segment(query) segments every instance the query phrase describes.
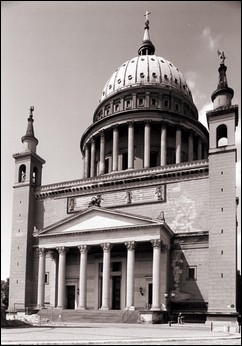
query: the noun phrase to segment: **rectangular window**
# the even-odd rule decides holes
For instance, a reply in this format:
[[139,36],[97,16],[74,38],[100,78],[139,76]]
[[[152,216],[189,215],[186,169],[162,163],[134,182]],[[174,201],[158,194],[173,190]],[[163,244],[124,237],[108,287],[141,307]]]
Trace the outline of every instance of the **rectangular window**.
[[131,100],[127,100],[126,103],[126,108],[131,108]]
[[196,280],[196,267],[194,266],[192,266],[188,268],[188,279],[191,280]]
[[143,106],[144,104],[144,99],[143,98],[139,98],[138,101],[138,106]]
[[49,283],[49,272],[46,272],[45,275],[45,284],[48,285]]

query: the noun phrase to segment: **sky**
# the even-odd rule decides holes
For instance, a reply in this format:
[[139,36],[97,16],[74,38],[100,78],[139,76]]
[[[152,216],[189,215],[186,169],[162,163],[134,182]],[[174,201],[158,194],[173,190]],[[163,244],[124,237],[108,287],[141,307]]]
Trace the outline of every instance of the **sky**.
[[[226,58],[228,85],[235,90],[232,103],[239,105],[239,125],[236,131],[236,142],[238,150],[237,175],[237,197],[241,196],[241,156],[240,152],[241,138],[241,86],[240,82],[241,70],[241,1],[1,1],[1,80],[2,84],[1,93],[1,214],[1,279],[9,278],[13,189],[15,165],[12,155],[23,150],[21,138],[26,132],[30,106],[34,106],[34,126],[35,136],[38,140],[37,152],[46,162],[43,168],[42,185],[78,179],[82,178],[82,158],[80,150],[80,139],[87,127],[91,125],[94,113],[105,84],[115,70],[126,61],[136,56],[143,39],[145,15],[146,10],[150,11],[150,38],[156,49],[155,54],[172,62],[183,74],[192,92],[194,102],[199,112],[199,120],[206,126],[206,111],[212,110],[211,93],[217,89],[218,79],[218,69],[220,60],[217,54],[218,49],[225,52]],[[241,217],[239,211],[238,219],[240,231]],[[239,243],[241,238],[239,233],[238,239]]]

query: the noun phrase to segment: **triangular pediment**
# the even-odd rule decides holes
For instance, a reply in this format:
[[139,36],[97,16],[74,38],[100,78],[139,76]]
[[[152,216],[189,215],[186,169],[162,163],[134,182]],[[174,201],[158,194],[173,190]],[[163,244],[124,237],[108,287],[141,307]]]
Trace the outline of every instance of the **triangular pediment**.
[[157,225],[161,224],[160,220],[154,220],[150,218],[130,214],[121,212],[116,210],[112,210],[99,207],[91,207],[83,211],[64,219],[56,223],[49,226],[40,232],[38,232],[38,235],[45,235],[67,233],[65,234],[79,232],[96,231],[102,229],[113,229],[126,228],[138,226]]

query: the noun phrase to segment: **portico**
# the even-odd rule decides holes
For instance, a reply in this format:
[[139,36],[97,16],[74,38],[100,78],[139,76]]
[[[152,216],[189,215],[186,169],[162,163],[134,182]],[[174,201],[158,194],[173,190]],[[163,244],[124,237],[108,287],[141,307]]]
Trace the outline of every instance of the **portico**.
[[[43,308],[46,300],[45,269],[47,265],[49,251],[57,254],[58,270],[55,274],[56,280],[52,284],[57,285],[56,299],[58,308],[66,308],[68,297],[66,290],[66,282],[72,277],[77,281],[76,304],[77,309],[100,309],[104,310],[115,309],[133,309],[148,306],[148,291],[144,297],[139,293],[139,287],[147,287],[147,278],[152,277],[153,288],[151,310],[161,310],[162,293],[167,287],[167,271],[161,278],[160,270],[167,270],[167,258],[170,246],[170,240],[173,234],[164,220],[155,220],[97,207],[92,207],[87,210],[69,218],[58,225],[51,226],[39,233],[39,248],[38,307]],[[75,255],[74,265],[70,265],[70,259]],[[90,307],[90,301],[96,302]],[[102,219],[102,229],[99,226]],[[144,266],[148,267],[144,271]],[[140,277],[141,269],[143,273]],[[88,299],[88,295],[93,298]]]

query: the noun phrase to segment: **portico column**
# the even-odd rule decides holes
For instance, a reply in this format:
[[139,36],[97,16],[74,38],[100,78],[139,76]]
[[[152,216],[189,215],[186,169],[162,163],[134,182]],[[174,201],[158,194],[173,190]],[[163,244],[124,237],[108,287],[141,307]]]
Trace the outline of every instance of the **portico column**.
[[90,173],[90,177],[94,177],[95,175],[95,151],[96,153],[95,146],[95,140],[96,139],[92,138],[91,143],[91,158]]
[[87,287],[87,255],[88,249],[87,245],[80,245],[82,246],[78,246],[80,253],[80,266],[79,285],[79,304],[78,309],[85,310],[86,308]]
[[152,310],[160,310],[160,281],[161,259],[161,243],[160,239],[154,239],[156,240],[151,240],[151,241],[153,248],[153,278],[152,297]]
[[101,310],[109,310],[110,308],[110,252],[111,248],[110,243],[102,243],[101,246],[103,250],[103,271],[102,290],[102,303]]
[[113,162],[112,169],[113,171],[117,171],[118,169],[118,148],[119,136],[118,127],[117,125],[113,127]]
[[181,163],[181,129],[177,129],[176,132],[176,163]]
[[144,135],[144,168],[146,168],[150,167],[150,122],[146,121],[148,122],[145,122]]
[[128,167],[129,169],[133,169],[134,167],[134,127],[133,122],[130,122],[128,126]]
[[90,159],[90,156],[89,158],[90,154],[89,145],[90,144],[86,143],[85,150],[84,166],[84,177],[87,178],[89,177]]
[[161,146],[160,150],[161,154],[160,161],[160,165],[162,166],[166,165],[166,157],[167,147],[166,142],[167,132],[166,125],[162,125],[161,132]]
[[197,159],[200,160],[202,159],[202,142],[200,138],[199,137],[198,142],[197,155]]
[[44,248],[39,248],[39,261],[38,280],[38,289],[37,302],[37,306],[39,309],[44,308],[45,287],[45,271],[46,257],[46,253]]
[[127,297],[126,308],[130,310],[134,310],[135,309],[134,304],[134,275],[135,255],[135,242],[133,241],[128,241],[130,242],[125,242],[125,244],[127,248]]
[[188,146],[188,160],[189,162],[193,161],[193,136],[192,132],[189,133]]
[[57,275],[57,259],[56,252],[52,250],[48,251],[48,253],[50,255],[51,261],[51,277],[49,278],[50,288],[50,306],[55,307],[56,307],[56,299],[57,281],[56,283]]
[[60,308],[64,308],[65,306],[65,291],[66,287],[65,286],[66,266],[66,253],[68,250],[68,249],[64,247],[60,247],[58,248],[57,248],[59,255],[58,277],[58,292],[57,307]]
[[100,138],[100,174],[104,174],[105,172],[105,136],[104,131],[101,131]]

